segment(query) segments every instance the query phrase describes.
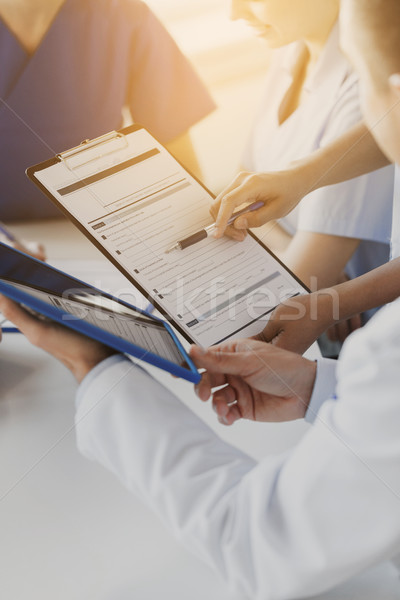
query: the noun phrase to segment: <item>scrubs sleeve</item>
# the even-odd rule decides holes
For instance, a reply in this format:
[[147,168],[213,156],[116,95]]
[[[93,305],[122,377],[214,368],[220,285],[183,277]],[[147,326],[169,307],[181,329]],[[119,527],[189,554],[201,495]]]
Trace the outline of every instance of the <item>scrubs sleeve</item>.
[[[128,104],[134,121],[151,130],[154,136],[162,143],[167,143],[185,132],[195,123],[205,116],[215,108],[215,104],[209,93],[190,63],[180,50],[165,28],[147,6],[141,3],[142,7],[139,26],[135,26],[132,41],[132,67],[128,89]],[[132,2],[132,8],[137,7],[137,3]],[[132,17],[137,18],[137,9]]]

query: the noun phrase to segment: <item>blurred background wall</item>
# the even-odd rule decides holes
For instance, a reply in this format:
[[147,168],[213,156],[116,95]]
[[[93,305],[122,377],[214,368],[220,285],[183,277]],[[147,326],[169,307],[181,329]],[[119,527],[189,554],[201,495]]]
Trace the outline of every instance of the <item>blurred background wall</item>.
[[192,128],[192,138],[202,169],[204,182],[215,194],[230,181],[240,168],[240,159],[255,112],[260,102],[264,79],[269,59],[269,52],[263,42],[255,37],[250,28],[241,22],[230,20],[230,0],[146,0],[148,4],[170,32],[182,50],[191,60],[209,89],[218,106],[214,113]]

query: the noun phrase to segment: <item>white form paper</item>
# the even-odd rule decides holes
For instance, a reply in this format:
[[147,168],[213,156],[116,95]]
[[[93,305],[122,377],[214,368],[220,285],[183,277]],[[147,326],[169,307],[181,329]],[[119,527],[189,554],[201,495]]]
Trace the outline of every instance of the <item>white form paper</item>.
[[303,287],[260,243],[248,235],[244,242],[236,242],[227,238],[220,239],[208,238],[182,251],[164,253],[170,246],[212,222],[208,208],[213,197],[145,130],[141,128],[127,134],[123,144],[115,139],[100,150],[92,147],[74,157],[37,171],[35,176],[73,217],[82,224],[92,240],[96,241],[117,262],[124,273],[131,277],[189,339],[206,347],[232,337],[246,337],[261,331],[271,310],[284,299],[305,292]]
[[[145,353],[150,352],[168,360],[178,365],[182,364],[182,357],[174,341],[162,324],[131,309],[124,307],[113,301],[103,297],[82,292],[79,297],[64,297],[32,288],[28,286],[7,280],[8,284],[30,295],[67,313],[62,321],[67,325],[67,321],[84,321],[131,343],[143,349]],[[23,306],[26,310],[30,311],[29,307]]]

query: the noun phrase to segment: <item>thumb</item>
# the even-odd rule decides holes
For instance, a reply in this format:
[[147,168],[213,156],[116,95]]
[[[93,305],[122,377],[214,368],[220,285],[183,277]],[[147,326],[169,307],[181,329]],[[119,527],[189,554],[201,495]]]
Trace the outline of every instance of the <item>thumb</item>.
[[189,353],[197,368],[203,368],[212,373],[218,373],[243,375],[246,370],[246,351],[237,351],[235,346],[231,345],[230,349],[224,349],[212,347],[207,349],[196,346],[191,346]]

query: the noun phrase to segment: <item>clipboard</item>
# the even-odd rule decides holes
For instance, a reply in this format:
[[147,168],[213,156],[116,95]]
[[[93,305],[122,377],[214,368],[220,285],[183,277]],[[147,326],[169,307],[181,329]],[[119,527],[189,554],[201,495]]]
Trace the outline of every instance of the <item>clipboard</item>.
[[0,292],[21,305],[26,310],[39,318],[47,318],[98,341],[120,352],[146,362],[193,383],[199,382],[201,376],[168,323],[151,314],[100,290],[5,244],[0,242]]
[[205,346],[240,337],[248,337],[261,331],[274,308],[282,301],[309,290],[251,231],[245,241],[240,243],[224,238],[217,240],[209,238],[183,251],[166,255],[165,250],[178,240],[213,222],[208,208],[215,196],[192,175],[143,127],[137,124],[83,143],[27,170],[27,175],[47,196],[163,315],[187,341]]

